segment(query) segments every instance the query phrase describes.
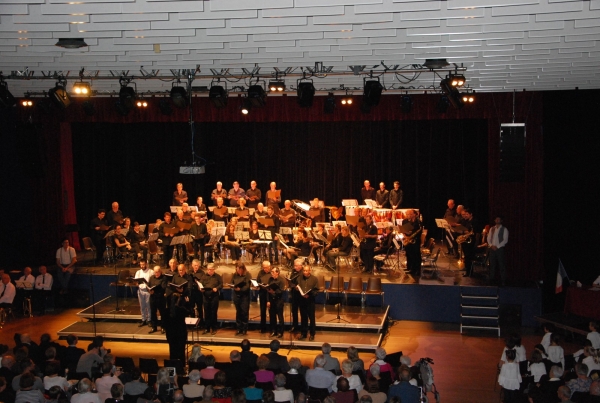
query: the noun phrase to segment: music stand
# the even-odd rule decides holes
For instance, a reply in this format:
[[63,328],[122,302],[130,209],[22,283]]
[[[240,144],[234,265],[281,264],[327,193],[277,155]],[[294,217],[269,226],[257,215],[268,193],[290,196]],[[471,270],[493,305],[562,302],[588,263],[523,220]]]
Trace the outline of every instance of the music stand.
[[[330,320],[325,323],[329,323],[337,320],[337,323],[340,323],[342,321],[346,323],[350,323],[349,321],[342,318],[341,315],[341,308],[342,300],[341,296],[340,296],[340,300],[338,304],[337,314],[336,318]],[[339,259],[339,255],[336,259],[336,265],[338,289],[337,290],[338,295],[340,295],[341,295],[340,286],[343,291],[344,286],[343,283],[340,283],[340,274]]]

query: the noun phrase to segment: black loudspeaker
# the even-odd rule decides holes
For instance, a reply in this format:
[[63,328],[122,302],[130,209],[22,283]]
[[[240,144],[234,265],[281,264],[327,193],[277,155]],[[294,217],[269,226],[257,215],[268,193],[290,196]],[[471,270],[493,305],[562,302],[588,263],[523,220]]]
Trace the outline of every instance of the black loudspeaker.
[[500,135],[500,165],[499,170],[501,182],[522,182],[525,176],[526,146],[526,137],[525,124],[521,123],[515,123],[511,124],[501,124]]
[[518,304],[500,304],[499,309],[499,325],[502,327],[507,327],[513,329],[517,329],[521,327],[522,315],[522,306]]

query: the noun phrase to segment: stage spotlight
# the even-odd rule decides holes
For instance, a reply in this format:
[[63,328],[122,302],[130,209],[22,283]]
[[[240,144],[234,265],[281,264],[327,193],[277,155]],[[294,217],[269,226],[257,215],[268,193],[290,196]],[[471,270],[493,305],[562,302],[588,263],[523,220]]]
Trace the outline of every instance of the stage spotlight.
[[315,94],[315,88],[313,84],[312,80],[308,81],[299,81],[297,85],[297,101],[300,107],[311,107],[313,103],[313,99]]
[[436,109],[439,113],[446,113],[447,110],[449,106],[449,100],[447,96],[446,95],[442,95],[437,104]]
[[28,97],[30,96],[25,96],[25,97],[21,102],[21,106],[28,108],[32,107],[34,105],[33,100]]
[[146,108],[148,106],[148,102],[142,99],[138,99],[140,100],[137,100],[136,105],[138,108]]
[[258,85],[251,85],[248,89],[248,99],[252,107],[264,107],[266,103],[265,101],[266,93],[262,86]]
[[347,106],[354,104],[353,103],[353,99],[350,97],[346,98],[342,98],[341,100],[341,104]]
[[134,88],[130,87],[125,84],[122,84],[119,94],[119,98],[123,107],[131,109],[135,106],[136,96],[136,92]]
[[66,79],[59,79],[54,88],[50,89],[48,92],[50,98],[54,104],[58,106],[62,109],[66,109],[71,103],[70,95],[68,93],[65,88],[67,83]]
[[85,101],[82,105],[84,112],[87,116],[93,116],[95,113],[95,106],[93,102],[89,101]]
[[462,100],[465,104],[469,103],[473,103],[475,101],[475,97],[474,92],[472,93],[467,93],[463,94],[462,99]]
[[241,113],[245,115],[249,114],[250,111],[253,105],[250,99],[246,98],[247,99],[244,99],[241,106],[240,107]]
[[187,92],[185,88],[181,86],[173,86],[171,90],[170,95],[172,101],[176,108],[183,109],[188,106],[188,96]]
[[219,85],[214,85],[210,87],[209,94],[209,98],[211,102],[215,108],[220,109],[226,107],[228,102],[228,92],[223,86]]
[[447,78],[440,81],[440,87],[443,93],[447,96],[450,103],[457,109],[461,109],[464,105],[459,92],[456,88],[452,87],[449,79]]
[[122,102],[123,101],[119,100],[115,102],[115,108],[119,115],[123,116],[127,116],[129,113],[131,109],[131,108],[126,107]]
[[77,95],[88,96],[88,98],[91,94],[91,88],[90,83],[84,82],[78,82],[74,84],[72,92]]
[[333,114],[335,109],[335,99],[334,94],[330,92],[326,98],[325,97],[324,108],[324,113],[327,114]]
[[172,110],[170,103],[164,98],[162,98],[159,102],[159,109],[163,115],[171,115],[173,111]]
[[15,98],[8,89],[8,87],[7,83],[3,80],[1,76],[0,77],[0,105],[7,108],[15,106],[17,102]]
[[363,103],[365,103],[369,106],[376,106],[379,104],[383,87],[379,81],[379,79],[375,80],[366,80],[365,78],[364,84]]
[[449,74],[450,84],[451,86],[456,88],[461,87],[465,84],[466,79],[465,79],[464,75],[460,74]]
[[285,82],[280,80],[273,80],[269,82],[269,88],[270,92],[283,92],[286,88]]
[[404,95],[403,97],[402,95],[401,107],[403,112],[406,113],[410,113],[412,109],[413,103],[412,97],[408,95]]

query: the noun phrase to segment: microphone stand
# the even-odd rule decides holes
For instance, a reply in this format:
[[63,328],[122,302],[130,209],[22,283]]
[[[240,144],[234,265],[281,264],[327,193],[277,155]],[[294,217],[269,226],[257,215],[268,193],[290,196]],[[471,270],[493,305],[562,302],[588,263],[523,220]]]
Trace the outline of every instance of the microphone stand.
[[117,261],[115,258],[114,263],[115,283],[115,289],[116,305],[115,310],[108,312],[109,313],[122,313],[126,311],[124,309],[120,309],[119,304],[118,290],[119,284],[119,280],[117,270]]
[[[327,323],[337,320],[337,323],[340,323],[342,321],[346,323],[350,323],[350,322],[342,318],[340,314],[341,310],[342,299],[338,304],[337,314],[336,318],[327,321]],[[338,287],[337,292],[339,296],[340,294],[340,289],[343,289],[343,284],[340,284],[340,273],[339,258],[336,258],[336,266],[338,283]]]
[[[293,326],[293,308],[294,290],[295,286],[290,289],[290,294],[291,298],[289,314],[290,320],[290,322]],[[291,351],[297,348],[294,344],[294,334],[291,330],[290,333],[290,347],[289,347],[287,355],[289,355]],[[290,276],[290,281],[292,281],[296,279],[300,274],[296,273],[298,272],[292,272],[298,274],[294,277]]]
[[96,316],[95,299],[94,292],[93,275],[94,271],[92,270],[93,271],[88,271],[90,284],[91,300],[92,307],[93,321],[93,326],[94,336],[95,338],[97,334],[96,323]]

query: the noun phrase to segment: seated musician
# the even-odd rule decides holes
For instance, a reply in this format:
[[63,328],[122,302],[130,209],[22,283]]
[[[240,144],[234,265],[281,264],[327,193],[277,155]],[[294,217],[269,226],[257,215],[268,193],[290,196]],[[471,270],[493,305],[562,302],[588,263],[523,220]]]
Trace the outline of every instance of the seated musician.
[[[267,211],[264,206],[263,203],[258,203],[258,204],[251,218],[252,221],[257,221],[259,217],[264,217],[267,215]],[[259,223],[258,222],[259,228],[261,228],[261,224]]]
[[34,276],[32,274],[32,269],[29,267],[25,267],[23,271],[23,275],[17,280],[25,282],[24,284],[17,284],[16,289],[16,294],[15,303],[17,307],[21,307],[24,299],[27,298],[31,298],[34,286],[35,280]]
[[[264,218],[273,220],[273,226],[266,226],[265,229],[271,232],[272,242],[269,246],[269,261],[272,263],[278,264],[279,260],[278,247],[278,241],[277,234],[280,224],[278,216],[274,214],[274,210],[272,206],[268,206],[267,210],[267,214]],[[274,260],[272,260],[272,254],[274,254]]]
[[217,204],[213,211],[213,219],[216,221],[222,221],[226,223],[228,220],[228,210],[226,206],[224,206],[224,202],[223,198],[219,197],[217,200]]
[[207,261],[207,263],[213,263],[214,261],[214,250],[216,246],[214,243],[211,243],[211,236],[213,228],[217,228],[216,227],[215,221],[211,219],[207,221],[206,226],[206,240],[204,246],[205,253],[206,252],[208,252]]
[[181,209],[183,213],[183,216],[184,218],[192,220],[192,211],[189,207],[188,203],[183,203]]
[[[393,249],[394,246],[393,241],[394,237],[392,225],[385,228],[385,235],[381,242],[379,246],[375,248],[374,255],[387,255],[389,251]],[[375,265],[377,270],[380,271],[385,261],[381,260],[375,259]]]
[[[250,228],[249,235],[249,241],[259,240],[260,236],[258,230],[259,224],[257,221],[253,221]],[[255,243],[250,243],[244,247],[252,256],[251,262],[254,263],[256,257],[257,257],[259,249],[260,249],[260,245]]]
[[241,255],[241,247],[237,240],[235,236],[236,223],[232,221],[228,226],[225,235],[223,246],[231,251],[231,255],[234,265],[240,259]]
[[137,260],[141,258],[145,261],[147,260],[148,246],[145,235],[140,229],[140,225],[138,222],[134,222],[133,226],[133,230],[129,232],[129,241],[132,249],[135,253],[133,264],[137,264]]
[[327,252],[327,261],[326,266],[335,271],[336,262],[335,261],[336,257],[341,256],[349,256],[352,250],[353,242],[350,236],[350,231],[347,226],[341,228],[341,238],[340,242],[339,247],[333,248]]
[[203,212],[205,217],[206,216],[207,208],[205,204],[203,203],[203,199],[200,195],[199,197],[198,195],[196,204],[195,206],[198,212],[202,215]]
[[122,230],[121,225],[116,225],[114,231],[113,240],[115,245],[117,249],[120,253],[125,253],[129,252],[132,248],[130,243],[125,237],[122,232]]
[[249,210],[246,206],[246,200],[242,198],[238,200],[239,205],[236,209],[236,216],[238,219],[238,221],[249,221]]
[[126,217],[123,222],[123,224],[121,228],[121,232],[125,237],[129,242],[129,235],[132,230],[131,221],[132,220],[128,217]]
[[[322,241],[315,238],[314,241],[315,244],[313,250],[313,255],[315,260],[315,264],[319,263],[319,250],[324,248],[326,244]],[[317,223],[316,230],[312,232],[320,235],[324,238],[327,239],[328,234],[323,223]]]
[[323,254],[325,254],[329,251],[334,248],[338,248],[341,243],[341,237],[342,239],[341,230],[342,226],[340,224],[336,224],[334,227],[333,231],[334,231],[332,238],[328,245],[325,245],[324,249],[323,250]]
[[4,273],[1,275],[0,292],[0,308],[4,309],[12,307],[14,299],[16,294],[16,290],[14,284],[12,284],[9,274]]
[[316,246],[316,243],[311,242],[309,238],[305,229],[299,227],[298,232],[297,241],[293,243],[293,247],[284,250],[290,266],[296,258],[299,257],[307,258],[310,254],[314,243]]

